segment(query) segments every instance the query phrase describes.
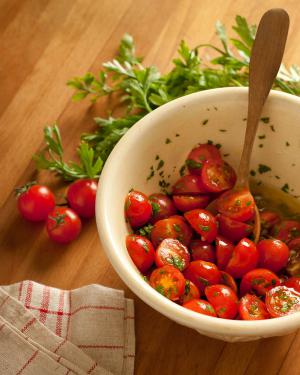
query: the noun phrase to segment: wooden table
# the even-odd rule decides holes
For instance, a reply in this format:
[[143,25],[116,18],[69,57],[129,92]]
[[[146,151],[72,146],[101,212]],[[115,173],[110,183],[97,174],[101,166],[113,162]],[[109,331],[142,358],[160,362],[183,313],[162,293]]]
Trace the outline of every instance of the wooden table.
[[56,188],[58,184],[55,179],[47,173],[36,174],[31,156],[42,147],[43,127],[57,119],[61,126],[67,157],[72,158],[80,133],[93,128],[93,115],[105,115],[105,102],[91,106],[89,102],[73,103],[70,99],[72,91],[64,84],[70,78],[90,70],[95,72],[102,62],[112,58],[121,37],[126,31],[134,35],[138,48],[138,52],[146,57],[146,63],[154,63],[163,70],[167,69],[181,39],[185,39],[191,45],[215,41],[214,24],[218,18],[230,27],[236,14],[244,15],[253,23],[258,21],[264,10],[271,7],[285,6],[291,17],[291,27],[285,57],[286,62],[300,63],[300,16],[298,0],[198,0],[0,0],[0,34],[1,56],[0,62],[1,184],[0,196],[1,212],[0,227],[1,235],[0,285],[24,279],[30,279],[61,288],[73,288],[92,283],[100,283],[112,287],[125,289],[126,295],[135,299],[137,348],[136,355],[136,374],[267,374],[300,374],[300,338],[299,334],[247,343],[228,344],[201,336],[192,330],[180,326],[159,314],[135,297],[121,281],[110,265],[100,246],[94,221],[85,223],[83,232],[79,239],[69,246],[60,247],[53,244],[47,238],[42,224],[33,225],[24,221],[19,217],[13,192],[13,188],[35,178]]

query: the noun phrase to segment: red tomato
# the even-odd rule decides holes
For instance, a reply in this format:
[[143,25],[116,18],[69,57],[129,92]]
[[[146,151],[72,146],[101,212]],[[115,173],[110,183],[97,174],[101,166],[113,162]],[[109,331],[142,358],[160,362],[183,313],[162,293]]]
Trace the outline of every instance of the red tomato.
[[236,295],[230,287],[220,284],[215,285],[209,286],[205,288],[205,294],[208,300],[214,308],[218,316],[219,317],[225,319],[234,319],[237,314],[238,310],[238,299]]
[[274,226],[272,233],[275,238],[280,240],[284,242],[287,242],[297,237],[300,237],[300,222],[293,220],[285,220],[280,223]]
[[255,213],[255,203],[253,197],[248,189],[241,189],[237,190],[231,190],[224,193],[217,199],[217,210],[222,214],[232,219],[237,221],[244,222],[252,219]]
[[125,202],[125,215],[128,220],[130,224],[133,228],[137,228],[142,226],[146,224],[150,219],[152,215],[152,207],[146,195],[140,192],[132,190],[127,196]]
[[185,288],[185,281],[184,277],[180,271],[176,268],[170,265],[165,265],[165,266],[155,269],[152,273],[150,277],[150,285],[158,292],[167,298],[173,301],[178,299],[184,294]]
[[76,211],[79,216],[86,218],[90,218],[95,216],[95,205],[97,189],[97,180],[93,179],[81,179],[74,182],[68,187],[67,194],[67,200],[71,208]]
[[179,303],[183,304],[191,300],[200,298],[200,294],[198,289],[194,283],[188,280],[186,280],[185,287],[185,291],[181,298],[180,299]]
[[249,224],[237,221],[229,218],[223,215],[217,215],[217,219],[219,223],[219,233],[230,240],[234,242],[240,241],[242,238],[247,237],[251,234],[253,230],[253,226]]
[[187,268],[190,262],[190,255],[187,247],[177,240],[171,238],[167,238],[162,241],[158,247],[156,251],[155,258],[155,262],[157,267],[161,267],[165,265],[170,264],[182,271]]
[[129,254],[132,260],[138,269],[143,273],[147,271],[152,265],[154,263],[155,251],[151,242],[147,238],[137,235],[131,234],[126,236],[126,247]]
[[231,166],[227,163],[219,160],[213,160],[211,159],[204,163],[201,173],[201,177],[204,188],[208,191],[218,193],[232,188],[236,181],[236,176],[235,172]]
[[220,271],[221,275],[221,283],[229,287],[237,294],[238,292],[238,288],[236,283],[233,277],[229,274],[223,271]]
[[201,175],[201,170],[204,162],[210,159],[219,160],[221,161],[221,156],[219,151],[216,146],[208,144],[200,144],[200,145],[193,149],[192,150],[189,154],[186,160],[186,164],[191,174]]
[[221,275],[218,269],[215,264],[208,262],[200,260],[192,261],[189,266],[184,272],[185,278],[191,281],[198,287],[199,291],[203,294],[205,287],[209,285],[218,284],[221,279]]
[[55,198],[53,194],[48,187],[42,185],[38,185],[33,182],[27,184],[20,188],[17,188],[16,191],[18,198],[18,207],[19,211],[24,218],[30,221],[43,221],[47,219],[49,213],[54,209],[55,205]]
[[152,207],[152,214],[151,223],[154,223],[159,220],[164,219],[176,214],[177,212],[176,208],[171,198],[170,198],[165,194],[159,193],[155,193],[157,194],[151,194],[149,197],[149,202],[151,203]]
[[291,288],[295,290],[299,293],[300,293],[300,277],[292,277],[285,281],[284,281],[283,285],[289,288]]
[[288,246],[290,250],[290,255],[286,269],[289,275],[294,276],[300,275],[300,237],[298,237],[288,242]]
[[210,316],[217,317],[216,313],[214,309],[210,303],[204,300],[198,299],[193,299],[183,304],[183,308],[184,307],[190,310],[206,315]]
[[197,209],[185,213],[184,216],[192,227],[197,233],[201,235],[201,240],[204,241],[211,242],[216,238],[217,232],[217,222],[215,217],[208,211],[201,209]]
[[250,294],[246,294],[245,296],[241,298],[239,305],[239,314],[241,319],[244,320],[261,320],[270,318],[270,315],[268,311],[264,302],[260,300],[260,298],[254,295]]
[[207,193],[207,191],[203,186],[201,178],[199,176],[191,175],[186,175],[182,177],[174,184],[173,189],[173,195],[198,195],[203,193]]
[[280,216],[275,212],[269,210],[265,210],[261,212],[260,211],[260,216],[261,226],[266,229],[268,230],[272,228],[274,225],[279,223],[280,221]]
[[291,314],[300,311],[300,294],[293,289],[288,288],[285,286],[277,286],[267,292],[265,301],[267,309],[272,317],[279,317]]
[[256,267],[258,262],[259,256],[258,250],[255,245],[250,239],[244,238],[234,248],[232,256],[227,265],[225,271],[232,275],[235,278],[241,278],[245,274]]
[[257,248],[259,252],[259,265],[261,268],[265,268],[269,269],[274,272],[277,272],[287,265],[289,257],[289,249],[285,243],[279,240],[273,239],[266,239],[261,241],[257,244]]
[[81,230],[81,221],[79,217],[76,212],[69,208],[63,207],[56,207],[49,215],[46,223],[46,227],[49,237],[56,242],[63,244],[68,243],[72,241],[77,238]]
[[188,246],[191,240],[192,236],[192,230],[182,217],[178,216],[174,216],[167,219],[160,220],[155,223],[152,229],[151,234],[151,241],[156,248],[164,239],[169,238],[177,239],[181,242],[186,246]]
[[210,200],[210,196],[208,195],[174,195],[173,197],[174,203],[176,207],[179,211],[184,212],[199,208],[205,208],[208,204]]
[[190,245],[190,249],[193,261],[194,260],[202,260],[214,263],[215,261],[215,253],[213,245],[209,243],[199,240],[195,239],[194,241],[193,239]]
[[276,274],[269,270],[261,268],[257,268],[246,273],[243,277],[241,281],[240,288],[240,293],[242,296],[248,293],[252,293],[254,292],[260,296],[265,296],[266,292],[276,286],[280,285],[280,280]]
[[216,245],[216,251],[217,265],[220,270],[226,269],[225,268],[229,261],[232,256],[233,252],[234,246],[231,241],[227,240],[226,238],[221,236],[217,236],[215,241]]

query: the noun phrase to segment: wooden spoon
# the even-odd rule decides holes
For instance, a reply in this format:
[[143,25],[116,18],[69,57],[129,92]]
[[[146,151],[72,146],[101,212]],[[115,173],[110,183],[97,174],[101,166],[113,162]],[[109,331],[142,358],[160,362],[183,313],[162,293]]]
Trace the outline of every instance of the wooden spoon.
[[[289,17],[286,11],[282,9],[271,9],[264,14],[259,24],[255,40],[252,49],[249,68],[249,80],[248,109],[247,124],[244,141],[244,145],[237,175],[237,181],[233,190],[233,195],[238,190],[245,190],[249,191],[249,178],[250,160],[257,129],[264,104],[272,87],[273,82],[279,70],[283,55],[289,27]],[[260,216],[257,208],[255,205],[255,217],[254,234],[255,242],[259,241],[260,231]]]

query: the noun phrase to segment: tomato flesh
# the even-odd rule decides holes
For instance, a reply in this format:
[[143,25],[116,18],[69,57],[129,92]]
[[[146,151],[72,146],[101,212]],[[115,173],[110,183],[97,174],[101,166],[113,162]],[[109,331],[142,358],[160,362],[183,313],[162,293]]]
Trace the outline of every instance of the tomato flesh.
[[285,220],[280,223],[274,226],[272,233],[275,238],[280,240],[284,242],[287,242],[297,237],[300,237],[300,222],[293,220]]
[[126,247],[129,254],[132,260],[138,269],[143,273],[150,269],[154,262],[155,252],[154,248],[151,242],[146,238],[142,236],[131,234],[132,235],[127,235],[126,240]]
[[201,237],[202,241],[212,242],[216,238],[217,232],[217,223],[216,219],[210,212],[203,209],[197,209],[185,213],[184,216],[187,220],[191,226]]
[[233,243],[225,238],[225,237],[217,235],[215,243],[216,243],[216,253],[217,265],[220,270],[224,270],[232,256],[234,247]]
[[234,319],[237,314],[238,310],[238,297],[230,287],[220,284],[209,286],[205,288],[205,294],[208,300],[211,304],[215,310],[218,317],[225,319]]
[[234,279],[231,275],[226,272],[222,271],[220,271],[221,275],[221,283],[229,287],[237,294],[238,292],[238,288],[236,283]]
[[210,303],[205,300],[197,299],[193,299],[183,304],[183,308],[184,307],[190,310],[206,315],[214,317],[217,317],[216,313],[213,307]]
[[253,226],[249,224],[242,222],[237,221],[223,215],[217,215],[217,219],[219,224],[219,234],[220,234],[225,237],[234,242],[239,242],[242,238],[247,237],[253,232]]
[[266,297],[265,301],[267,309],[272,317],[279,317],[291,314],[300,311],[300,293],[299,293],[293,289],[289,288],[285,286],[278,286],[266,292]]
[[159,220],[161,220],[167,218],[171,216],[176,215],[177,211],[173,201],[166,194],[158,193],[154,193],[156,194],[151,194],[149,197],[149,201],[152,207],[152,215],[151,222],[152,224]]
[[235,172],[231,166],[227,163],[219,160],[213,160],[211,159],[204,163],[201,173],[202,182],[205,189],[210,192],[217,193],[230,189],[233,187],[236,181],[236,176]]
[[205,161],[212,159],[221,161],[221,156],[219,151],[216,146],[208,144],[200,144],[200,145],[193,149],[192,150],[189,154],[186,160],[186,164],[188,168],[190,173],[193,174],[199,175],[201,174],[201,170]]
[[193,260],[202,260],[210,262],[215,263],[215,253],[213,245],[210,243],[196,239],[191,241],[190,246],[191,255]]
[[261,268],[257,268],[246,273],[243,277],[241,281],[240,288],[240,293],[242,296],[248,293],[255,293],[260,296],[264,296],[268,290],[280,285],[280,280],[276,274],[269,270]]
[[247,294],[243,297],[242,297],[239,303],[239,315],[242,320],[261,320],[270,318],[270,315],[268,311],[264,302],[258,297],[254,295],[250,294]]
[[173,189],[173,195],[192,195],[207,194],[207,191],[203,185],[200,176],[192,175],[186,175],[182,177],[174,184]]
[[289,257],[289,249],[287,245],[283,242],[279,240],[273,239],[266,239],[261,241],[257,244],[257,248],[259,252],[259,266],[262,268],[266,268],[274,272],[277,272],[287,265]]
[[185,279],[181,272],[176,268],[170,265],[166,265],[156,269],[151,273],[150,280],[150,285],[158,292],[167,298],[173,301],[177,300],[184,294],[185,288]]
[[152,215],[152,207],[146,195],[140,192],[132,190],[134,191],[129,192],[126,198],[125,203],[125,215],[130,224],[133,228],[137,228],[142,226],[146,224],[150,219]]
[[210,196],[208,195],[174,195],[173,197],[174,203],[177,209],[182,212],[186,212],[195,209],[201,208],[205,208],[208,204],[210,200]]
[[86,218],[91,218],[95,216],[95,207],[97,188],[97,180],[93,179],[81,179],[72,183],[69,187],[67,191],[67,200],[71,208],[76,211],[79,216]]
[[186,246],[179,241],[171,238],[167,238],[162,241],[158,247],[156,251],[155,258],[155,262],[157,267],[161,267],[165,265],[170,264],[182,271],[187,268],[190,262],[190,255],[188,250]]
[[262,228],[269,230],[274,227],[274,225],[278,224],[280,221],[280,216],[276,212],[268,210],[263,210],[265,211],[260,212],[260,219]]
[[289,288],[291,288],[300,293],[300,277],[291,277],[283,283],[283,285]]
[[221,279],[221,274],[216,265],[210,262],[206,262],[201,260],[192,261],[187,269],[183,272],[186,279],[192,281],[198,288],[202,295],[206,286],[215,284],[219,283]]

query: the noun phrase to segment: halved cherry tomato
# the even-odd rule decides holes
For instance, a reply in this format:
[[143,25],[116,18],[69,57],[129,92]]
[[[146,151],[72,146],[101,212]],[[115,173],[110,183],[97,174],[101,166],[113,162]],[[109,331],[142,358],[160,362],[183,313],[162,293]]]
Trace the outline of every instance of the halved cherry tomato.
[[170,265],[165,265],[165,266],[155,269],[152,273],[150,277],[150,285],[158,292],[167,298],[173,301],[178,299],[184,294],[185,286],[185,279],[181,272],[176,268]]
[[207,191],[204,187],[201,180],[200,176],[192,175],[186,175],[182,177],[174,184],[173,189],[173,195],[196,195],[206,193],[207,195]]
[[255,202],[253,197],[248,189],[241,189],[235,190],[236,189],[225,192],[217,199],[217,210],[222,214],[232,219],[237,221],[244,222],[252,219],[255,213]]
[[173,197],[174,203],[177,209],[182,212],[190,211],[191,210],[201,208],[205,208],[208,204],[210,200],[210,196],[208,195],[174,195]]
[[300,237],[300,222],[293,220],[283,220],[282,222],[274,226],[272,233],[275,238],[280,240],[284,242],[287,242],[297,237]]
[[230,240],[234,242],[240,241],[242,238],[247,237],[251,234],[253,230],[253,226],[249,224],[237,221],[223,215],[217,215],[217,219],[219,223],[219,233]]
[[183,304],[191,300],[200,298],[200,293],[198,289],[194,283],[189,280],[186,280],[185,285],[185,290],[184,294],[180,297],[179,303]]
[[300,293],[300,277],[292,277],[285,281],[284,281],[283,285],[289,288],[291,288],[295,290],[299,293]]
[[151,240],[155,248],[165,239],[168,238],[178,239],[181,242],[186,246],[188,246],[192,237],[192,230],[182,217],[178,216],[174,216],[169,218],[157,221],[154,225],[151,232]]
[[239,303],[239,314],[242,320],[261,320],[270,318],[270,315],[268,311],[264,302],[260,300],[260,298],[254,295],[250,294],[247,294],[243,297],[242,297]]
[[131,234],[126,236],[126,247],[129,254],[132,260],[138,269],[143,273],[147,271],[152,265],[154,263],[155,251],[151,242],[145,237],[137,235]]
[[261,241],[257,244],[257,248],[259,252],[259,265],[261,268],[265,268],[269,269],[274,272],[277,272],[287,265],[288,260],[289,256],[289,249],[287,245],[283,242],[279,240],[275,239],[266,239]]
[[279,317],[291,314],[300,311],[300,293],[296,292],[294,289],[288,288],[285,286],[278,286],[266,292],[266,297],[265,301],[267,309],[272,317]]
[[90,218],[95,216],[95,207],[96,197],[98,182],[96,179],[79,179],[71,184],[68,188],[67,193],[67,200],[71,208],[80,216],[86,218]]
[[238,288],[236,283],[234,279],[231,275],[226,272],[222,271],[220,271],[221,275],[221,283],[229,287],[237,294],[238,292]]
[[179,241],[171,238],[167,238],[162,241],[158,247],[156,251],[155,258],[155,262],[157,267],[161,267],[165,265],[170,264],[182,271],[187,268],[190,262],[190,255],[188,250],[186,246]]
[[217,317],[216,313],[213,307],[210,303],[205,300],[197,299],[193,299],[183,304],[183,307],[196,312],[199,313],[210,316]]
[[152,207],[146,195],[140,192],[132,190],[134,191],[129,192],[126,198],[125,203],[125,215],[129,222],[132,227],[135,228],[141,227],[149,221],[152,215]]
[[290,255],[286,269],[289,275],[295,276],[300,275],[300,237],[298,237],[288,242],[288,246],[290,250]]
[[216,266],[216,265],[210,262],[206,262],[201,260],[192,261],[189,266],[184,272],[185,278],[193,282],[198,288],[201,294],[203,294],[205,288],[209,285],[217,284],[221,281],[221,276],[220,272]]
[[202,260],[214,263],[215,261],[215,253],[213,245],[210,243],[195,239],[190,244],[190,249],[193,261],[194,260]]
[[217,232],[217,223],[216,219],[210,212],[203,209],[197,209],[185,213],[184,216],[195,231],[201,235],[201,240],[204,241],[211,242],[216,238]]
[[204,188],[208,191],[218,193],[232,188],[236,181],[236,176],[235,172],[231,166],[227,163],[223,161],[210,159],[204,163],[201,173],[201,177]]
[[177,211],[173,201],[166,194],[158,193],[154,193],[156,194],[151,194],[149,197],[149,201],[152,207],[152,214],[151,223],[154,223],[159,220],[167,218],[171,216],[176,215]]
[[201,171],[204,162],[210,159],[219,160],[221,161],[221,156],[219,151],[216,146],[208,144],[200,144],[200,145],[192,149],[192,150],[189,154],[186,160],[186,164],[191,174],[201,175]]
[[273,211],[267,210],[263,210],[265,211],[260,212],[260,219],[262,228],[264,228],[268,230],[272,228],[273,228],[274,225],[279,223],[280,222],[280,218],[279,214]]
[[280,280],[276,274],[269,270],[261,268],[257,268],[246,273],[243,277],[241,281],[240,287],[240,291],[241,297],[247,293],[252,293],[254,292],[260,296],[264,296],[268,290],[280,285]]
[[232,257],[234,246],[232,242],[228,240],[224,237],[218,235],[215,242],[216,246],[216,251],[217,265],[220,270],[224,270],[227,265],[231,257]]
[[243,238],[234,248],[232,256],[227,265],[225,271],[235,278],[241,278],[245,274],[256,267],[258,262],[259,256],[258,250],[253,242],[247,238]]
[[220,284],[212,285],[205,288],[205,294],[208,300],[211,304],[217,313],[218,317],[225,319],[234,319],[237,314],[238,310],[238,297],[230,287]]

